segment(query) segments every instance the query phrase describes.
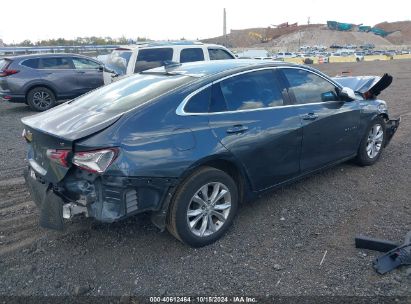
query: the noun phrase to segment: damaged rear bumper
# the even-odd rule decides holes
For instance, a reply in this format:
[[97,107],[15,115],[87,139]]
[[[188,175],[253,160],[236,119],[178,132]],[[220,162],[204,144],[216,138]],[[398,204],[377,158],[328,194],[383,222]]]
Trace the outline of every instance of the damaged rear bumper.
[[[177,179],[169,178],[149,178],[106,176],[99,176],[93,180],[66,178],[55,185],[44,180],[29,166],[24,173],[25,180],[32,198],[40,210],[40,225],[45,228],[62,230],[64,225],[64,219],[68,219],[77,214],[82,214],[87,217],[91,217],[102,222],[112,222],[121,220],[136,214],[149,211],[157,215],[165,214],[163,209],[168,207],[169,199]],[[153,223],[162,228],[161,220]]]
[[395,119],[389,119],[386,123],[386,137],[385,146],[387,146],[390,142],[392,138],[396,132],[400,124],[401,118],[400,116],[399,118]]

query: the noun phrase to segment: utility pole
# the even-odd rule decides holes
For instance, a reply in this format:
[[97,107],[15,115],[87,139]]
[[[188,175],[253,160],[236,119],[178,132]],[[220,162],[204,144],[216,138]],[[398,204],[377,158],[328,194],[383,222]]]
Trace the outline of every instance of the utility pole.
[[223,37],[225,46],[227,47],[227,37],[226,22],[226,10],[224,7],[223,12]]

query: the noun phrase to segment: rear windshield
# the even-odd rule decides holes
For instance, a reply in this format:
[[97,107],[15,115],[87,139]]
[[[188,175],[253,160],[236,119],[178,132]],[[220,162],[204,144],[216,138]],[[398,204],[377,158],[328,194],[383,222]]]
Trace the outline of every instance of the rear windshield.
[[126,50],[128,51],[120,50],[114,50],[107,58],[107,60],[105,64],[106,67],[112,70],[119,75],[125,75],[127,69],[128,63],[132,54],[132,51]]
[[137,74],[118,81],[91,92],[76,99],[70,102],[71,104],[87,110],[97,112],[119,114],[134,108],[179,86],[196,80],[196,78],[190,76],[176,75],[171,76],[167,75],[149,75]]
[[0,59],[0,70],[2,70],[6,68],[7,68],[8,64],[9,66],[10,61],[6,59]]

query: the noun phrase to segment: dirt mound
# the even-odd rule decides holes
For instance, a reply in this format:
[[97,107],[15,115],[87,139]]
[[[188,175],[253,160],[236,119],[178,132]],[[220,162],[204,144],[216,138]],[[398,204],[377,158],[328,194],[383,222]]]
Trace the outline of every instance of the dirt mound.
[[333,44],[346,44],[361,45],[371,43],[378,47],[388,47],[392,45],[411,44],[411,21],[389,22],[378,23],[376,27],[392,33],[386,37],[382,37],[370,32],[369,33],[352,31],[348,32],[329,30],[326,25],[318,24],[309,25],[293,26],[282,28],[255,28],[236,30],[231,30],[226,39],[223,36],[202,40],[204,42],[222,44],[232,48],[247,48],[251,47],[262,48],[271,48],[281,50],[288,50],[293,51],[297,50],[299,46],[306,45],[322,45],[328,47]]
[[281,50],[290,50],[288,51],[296,50],[303,45],[320,45],[328,47],[333,44],[347,45],[350,44],[359,46],[370,43],[379,46],[385,46],[393,44],[386,39],[372,33],[356,32],[345,32],[330,30],[323,26],[324,27],[310,28],[306,29],[279,37],[266,44],[266,47]]
[[375,25],[375,27],[380,28],[388,32],[393,32],[386,37],[386,39],[395,44],[410,44],[411,42],[411,21],[400,21],[398,22],[385,22]]
[[323,25],[314,24],[310,25],[292,26],[280,28],[251,28],[247,29],[233,30],[228,34],[226,39],[222,36],[201,40],[204,42],[207,43],[213,43],[226,45],[229,47],[236,48],[249,47],[255,45],[267,43],[267,42],[282,36],[303,30],[314,28],[318,28]]

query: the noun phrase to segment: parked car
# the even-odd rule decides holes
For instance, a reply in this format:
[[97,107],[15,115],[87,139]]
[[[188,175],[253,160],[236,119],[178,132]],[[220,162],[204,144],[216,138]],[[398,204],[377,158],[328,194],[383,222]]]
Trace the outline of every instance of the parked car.
[[359,52],[355,52],[356,63],[357,62],[364,61],[365,53],[366,52],[362,52],[363,51]]
[[291,58],[294,58],[298,57],[297,54],[290,52],[280,52],[276,54],[273,57],[273,59],[280,60]]
[[227,60],[184,64],[173,69],[161,67],[128,77],[96,90],[41,114],[23,118],[24,129],[23,134],[28,144],[28,163],[25,177],[33,199],[40,208],[40,222],[43,227],[62,229],[65,220],[80,213],[104,222],[117,221],[138,213],[149,213],[153,223],[161,229],[166,228],[179,240],[192,246],[204,246],[217,240],[227,231],[241,202],[250,200],[264,192],[322,169],[353,158],[362,166],[375,164],[399,125],[399,120],[388,117],[386,102],[375,98],[392,80],[389,75],[379,78],[344,77],[336,79],[359,91],[355,92],[311,67],[266,61]]
[[236,59],[235,55],[225,47],[213,44],[204,44],[200,42],[182,41],[174,42],[153,42],[145,44],[135,45],[119,48],[113,51],[106,60],[105,64],[107,68],[112,70],[112,73],[105,73],[105,85],[125,75],[130,75],[144,71],[153,68],[162,66],[169,61],[181,63],[200,61]]
[[271,54],[268,51],[264,50],[256,49],[252,49],[250,50],[246,50],[242,52],[236,54],[237,57],[241,59],[252,59],[267,60],[271,60],[272,58]]
[[0,60],[0,98],[4,99],[10,102],[23,102],[29,105],[33,110],[40,111],[44,111],[49,109],[56,105],[58,100],[71,99],[103,85],[103,67],[101,63],[85,56],[74,54],[35,54],[10,57],[6,57]]

